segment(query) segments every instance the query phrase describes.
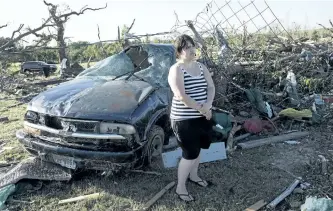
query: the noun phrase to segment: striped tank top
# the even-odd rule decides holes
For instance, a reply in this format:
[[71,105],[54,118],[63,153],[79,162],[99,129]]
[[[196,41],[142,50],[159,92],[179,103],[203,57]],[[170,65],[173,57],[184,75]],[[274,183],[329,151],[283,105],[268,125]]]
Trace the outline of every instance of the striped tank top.
[[[198,63],[201,72],[199,76],[194,76],[190,75],[187,71],[182,68],[181,70],[182,70],[184,77],[184,84],[185,92],[186,94],[197,102],[202,102],[202,103],[206,102],[207,98],[207,86],[208,86],[205,78],[204,75],[202,67],[200,63]],[[192,108],[186,106],[183,102],[178,100],[173,97],[172,102],[171,109],[170,118],[174,120],[182,120],[194,118],[198,118],[203,116],[200,112]]]

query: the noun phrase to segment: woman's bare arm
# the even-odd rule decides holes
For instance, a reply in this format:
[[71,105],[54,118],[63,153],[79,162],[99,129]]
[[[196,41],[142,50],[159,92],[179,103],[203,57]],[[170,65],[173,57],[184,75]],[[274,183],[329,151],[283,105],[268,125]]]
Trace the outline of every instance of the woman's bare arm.
[[185,91],[184,85],[183,74],[178,68],[177,65],[173,65],[170,69],[168,77],[168,82],[172,91],[173,91],[175,98],[181,101],[187,106],[194,109],[199,110],[203,107],[193,99],[186,94]]
[[212,104],[214,100],[215,94],[215,86],[210,73],[205,65],[201,64],[204,74],[204,76],[206,80],[208,85],[207,90],[207,104],[212,105]]

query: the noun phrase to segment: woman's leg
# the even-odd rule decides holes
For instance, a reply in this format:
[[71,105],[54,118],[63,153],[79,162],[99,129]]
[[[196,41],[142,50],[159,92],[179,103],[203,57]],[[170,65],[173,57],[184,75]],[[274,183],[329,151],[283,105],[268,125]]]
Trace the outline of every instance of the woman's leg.
[[200,178],[198,175],[198,169],[200,162],[200,154],[195,160],[195,161],[190,172],[189,179],[196,182],[199,182],[200,185],[205,187],[206,185],[207,187],[208,183]]
[[[186,182],[188,178],[190,172],[194,165],[196,161],[197,160],[189,160],[182,158],[179,163],[178,172],[178,181],[176,191],[177,194],[180,194],[180,196],[183,200],[188,201],[193,200],[193,197],[189,195],[186,187]],[[186,195],[181,195],[181,194],[185,194]],[[189,196],[186,196],[187,195]]]

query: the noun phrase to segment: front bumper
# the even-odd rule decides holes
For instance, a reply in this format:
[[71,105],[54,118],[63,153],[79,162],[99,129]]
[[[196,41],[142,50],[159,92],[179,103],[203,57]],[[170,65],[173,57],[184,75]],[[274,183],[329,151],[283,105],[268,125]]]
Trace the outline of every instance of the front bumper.
[[133,167],[139,159],[140,151],[143,146],[141,146],[131,151],[127,152],[118,152],[96,151],[85,150],[81,149],[77,149],[59,145],[54,143],[50,143],[42,140],[36,137],[30,135],[22,129],[16,132],[16,136],[19,140],[25,147],[30,153],[40,156],[44,160],[59,164],[65,167],[72,169],[83,168],[87,169],[104,170],[110,170],[120,168],[129,168]]

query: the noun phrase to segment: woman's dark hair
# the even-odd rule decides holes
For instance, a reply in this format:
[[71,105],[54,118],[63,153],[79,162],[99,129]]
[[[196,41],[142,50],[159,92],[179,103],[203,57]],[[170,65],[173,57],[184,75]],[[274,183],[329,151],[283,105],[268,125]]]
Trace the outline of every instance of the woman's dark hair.
[[179,58],[179,56],[184,48],[188,46],[188,43],[192,44],[194,46],[195,44],[193,40],[189,35],[184,34],[179,36],[178,36],[175,41],[176,57]]

